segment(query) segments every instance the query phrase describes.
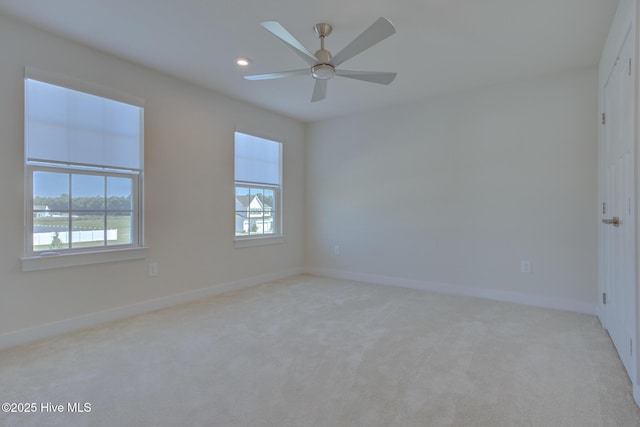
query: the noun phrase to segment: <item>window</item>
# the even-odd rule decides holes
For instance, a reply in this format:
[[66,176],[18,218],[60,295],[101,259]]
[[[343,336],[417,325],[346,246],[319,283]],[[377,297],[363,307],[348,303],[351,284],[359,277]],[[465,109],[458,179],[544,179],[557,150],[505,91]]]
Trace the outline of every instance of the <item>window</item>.
[[71,255],[143,248],[142,194],[143,190],[143,101],[100,87],[27,68],[25,78],[25,147],[26,203],[25,258],[49,257],[53,255]]
[[281,175],[282,143],[242,133],[236,131],[235,136],[235,233],[236,241],[244,241],[269,238],[282,236],[281,213]]

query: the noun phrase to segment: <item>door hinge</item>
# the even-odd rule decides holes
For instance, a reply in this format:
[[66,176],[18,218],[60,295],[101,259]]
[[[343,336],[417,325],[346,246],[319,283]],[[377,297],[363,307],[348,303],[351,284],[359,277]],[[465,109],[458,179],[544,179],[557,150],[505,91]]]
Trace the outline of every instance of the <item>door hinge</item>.
[[603,293],[602,296],[602,302],[605,306],[607,302],[606,296],[606,293]]
[[604,201],[602,204],[602,213],[603,215],[606,214],[606,204]]
[[633,355],[632,350],[633,349],[632,344],[632,340],[630,337],[630,356],[632,356]]
[[606,123],[606,114],[604,113],[602,113],[602,124],[605,125]]
[[632,70],[632,60],[630,57],[628,62],[629,68],[629,76],[633,75],[632,74],[631,72]]

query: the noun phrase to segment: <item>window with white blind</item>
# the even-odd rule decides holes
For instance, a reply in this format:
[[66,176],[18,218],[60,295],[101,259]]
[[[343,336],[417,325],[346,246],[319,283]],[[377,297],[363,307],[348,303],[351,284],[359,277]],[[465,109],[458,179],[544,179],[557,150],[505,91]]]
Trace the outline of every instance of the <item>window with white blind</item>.
[[[143,248],[143,122],[144,114],[143,101],[107,88],[28,68],[25,74],[25,129],[26,217],[24,270],[135,258],[141,255],[134,250]],[[50,261],[56,256],[89,254],[94,254],[85,261],[70,261],[67,256],[62,264]],[[40,258],[48,258],[41,268],[36,261]],[[128,255],[122,255],[123,251],[133,251]],[[95,254],[108,253],[103,258]]]
[[282,191],[281,181],[282,169],[282,143],[240,132],[235,132],[235,234],[237,245],[242,246],[246,244],[281,242],[282,233],[281,197]]

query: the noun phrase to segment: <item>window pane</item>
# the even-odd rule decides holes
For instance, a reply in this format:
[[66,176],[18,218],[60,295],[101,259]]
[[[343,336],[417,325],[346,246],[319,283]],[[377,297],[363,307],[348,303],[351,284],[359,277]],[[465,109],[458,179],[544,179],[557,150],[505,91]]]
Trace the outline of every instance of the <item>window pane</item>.
[[107,210],[118,210],[125,211],[133,209],[133,202],[132,198],[133,190],[133,178],[115,177],[107,177]]
[[68,233],[69,221],[68,212],[46,211],[48,212],[33,212],[33,252],[63,249],[69,249]]
[[261,234],[272,234],[272,223],[271,218],[268,217],[264,215],[262,219],[258,221],[258,229]]
[[105,218],[104,214],[91,214],[83,213],[78,215],[73,215],[71,219],[72,226],[71,241],[71,247],[76,248],[98,246],[105,246]]
[[249,205],[250,217],[253,218],[261,217],[263,209],[263,194],[261,189],[251,188],[250,191],[250,203]]
[[236,189],[236,210],[243,210],[249,203],[249,188],[236,186],[235,191]]
[[249,231],[251,235],[258,235],[263,234],[264,225],[263,224],[263,211],[252,211],[250,219],[250,229]]
[[77,174],[72,174],[72,210],[105,210],[105,178],[101,176]]
[[235,186],[235,236],[241,236],[248,235],[249,227],[248,215],[249,213],[249,189],[245,187]]
[[275,190],[271,189],[264,189],[264,206],[263,225],[262,229],[264,234],[273,234],[275,231],[275,212],[276,194]]
[[133,244],[133,214],[113,214],[113,213],[107,217],[107,245],[112,245]]
[[60,173],[37,171],[33,173],[33,206],[34,214],[39,212],[40,216],[46,216],[47,211],[68,211],[69,207],[69,174],[65,173]]
[[235,217],[235,236],[243,236],[248,235],[249,225],[249,221],[247,217],[246,212],[237,211]]
[[251,235],[257,234],[256,218],[261,212],[259,205],[255,197],[258,190],[254,188],[249,188],[249,194],[248,217],[248,234]]
[[274,208],[275,206],[274,202],[275,200],[275,191],[272,189],[264,189],[263,193],[264,195],[264,199],[265,209],[269,210]]
[[275,233],[275,212],[276,211],[272,210],[271,211],[265,212],[263,222],[263,228],[264,234],[271,234]]

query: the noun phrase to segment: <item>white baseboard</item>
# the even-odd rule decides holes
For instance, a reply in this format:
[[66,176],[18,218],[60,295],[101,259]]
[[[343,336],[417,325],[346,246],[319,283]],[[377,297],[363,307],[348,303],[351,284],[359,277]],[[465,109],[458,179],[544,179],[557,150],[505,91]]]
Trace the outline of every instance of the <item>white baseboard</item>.
[[511,292],[442,283],[361,273],[323,268],[308,268],[307,272],[314,275],[346,280],[350,280],[364,282],[422,290],[441,293],[494,300],[544,308],[582,313],[592,315],[596,315],[596,305],[557,297],[547,297]]
[[282,279],[291,276],[304,273],[304,269],[300,268],[274,273],[266,274],[236,281],[215,285],[210,287],[164,297],[93,313],[45,324],[0,335],[0,349],[6,348],[61,334],[70,332],[149,312],[200,299],[250,287],[266,282]]
[[[0,335],[0,349],[6,348],[65,333],[90,327],[168,307],[258,285],[267,282],[305,273],[341,279],[430,291],[440,293],[474,297],[541,307],[596,315],[596,305],[561,298],[537,296],[496,290],[474,288],[466,286],[416,280],[321,268],[298,268],[280,272],[267,274],[221,284],[184,293],[172,295],[138,303],[45,324]],[[634,388],[634,398],[640,402],[640,389]]]

